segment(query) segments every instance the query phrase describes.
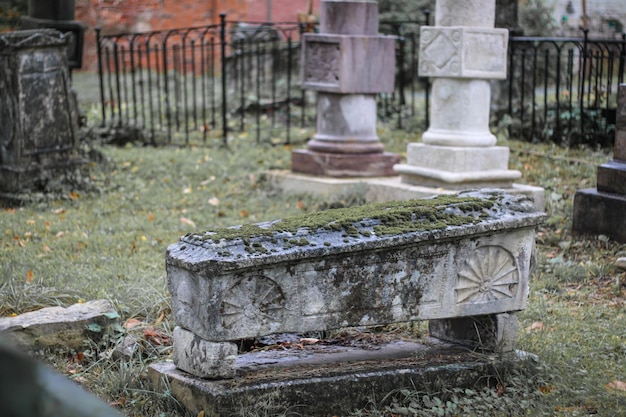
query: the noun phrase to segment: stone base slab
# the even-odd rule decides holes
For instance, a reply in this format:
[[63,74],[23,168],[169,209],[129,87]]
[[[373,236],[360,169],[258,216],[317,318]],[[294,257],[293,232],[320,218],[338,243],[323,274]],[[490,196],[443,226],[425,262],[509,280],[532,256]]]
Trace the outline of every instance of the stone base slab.
[[386,152],[365,154],[338,154],[316,152],[307,150],[296,150],[292,152],[292,171],[312,175],[334,177],[378,177],[391,176],[395,175],[393,168],[401,159],[398,155]]
[[[178,369],[170,362],[157,363],[149,367],[148,376],[157,391],[169,390],[177,400],[195,416],[203,411],[206,416],[220,416],[243,415],[253,410],[272,415],[287,411],[295,412],[299,415],[314,416],[347,415],[351,410],[364,408],[372,401],[380,402],[390,392],[403,388],[425,392],[435,392],[443,386],[450,388],[475,388],[486,384],[489,379],[484,376],[500,374],[515,361],[521,361],[522,355],[519,351],[501,358],[481,356],[460,347],[427,338],[424,343],[406,342],[393,342],[376,346],[376,350],[366,349],[345,349],[338,352],[317,354],[315,359],[301,361],[289,360],[294,352],[287,351],[259,352],[240,355],[237,360],[239,364],[238,377],[228,380],[209,380],[196,377]],[[269,354],[275,355],[272,360],[263,357]]]
[[438,170],[442,167],[446,167],[447,172],[459,173],[483,171],[508,171],[509,151],[508,147],[501,146],[479,147],[467,147],[445,146],[429,145],[422,143],[410,143],[407,147],[407,160],[406,164],[431,169]]
[[617,194],[624,196],[626,196],[626,162],[616,161],[615,160],[599,166],[597,174],[597,189],[601,192]]
[[626,242],[626,196],[601,192],[596,189],[585,189],[577,191],[574,201],[573,224],[572,229],[574,233],[579,234],[597,235],[602,234],[610,237],[620,242]]
[[[305,192],[310,194],[327,197],[342,197],[356,193],[362,194],[368,203],[431,197],[436,195],[453,194],[459,191],[441,187],[429,187],[404,183],[399,176],[390,177],[356,178],[334,178],[320,177],[291,172],[286,170],[274,170],[266,173],[269,183],[283,192],[296,194]],[[526,194],[533,202],[534,208],[538,211],[545,211],[545,189],[534,186],[514,183],[508,188],[503,188],[507,193],[516,194]]]

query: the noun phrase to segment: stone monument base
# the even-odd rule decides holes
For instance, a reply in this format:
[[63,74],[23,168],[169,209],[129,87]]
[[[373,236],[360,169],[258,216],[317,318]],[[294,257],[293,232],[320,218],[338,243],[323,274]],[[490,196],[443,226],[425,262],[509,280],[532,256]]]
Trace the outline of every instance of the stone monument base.
[[468,147],[440,146],[421,143],[412,143],[407,146],[407,163],[395,165],[394,169],[401,177],[403,182],[416,185],[454,190],[462,190],[472,188],[499,188],[506,189],[511,188],[513,181],[522,177],[521,172],[508,169],[509,147],[494,146],[484,147]]
[[158,392],[169,390],[176,399],[195,416],[204,410],[204,415],[219,416],[241,415],[245,410],[261,410],[271,415],[291,410],[299,415],[314,416],[346,415],[353,410],[367,407],[373,401],[380,403],[388,393],[404,388],[426,393],[438,391],[443,386],[450,388],[476,388],[487,384],[490,379],[485,375],[502,375],[506,368],[519,363],[530,355],[520,352],[513,352],[499,359],[479,355],[461,347],[429,338],[422,342],[398,341],[377,345],[375,350],[365,348],[307,345],[303,349],[273,350],[261,351],[238,355],[237,377],[231,379],[213,380],[199,378],[178,369],[169,361],[149,366],[148,376]]
[[396,175],[392,167],[400,161],[400,157],[395,154],[386,152],[376,153],[351,154],[315,152],[308,150],[294,150],[292,153],[292,171],[311,175],[333,177],[383,177]]
[[[400,176],[388,177],[358,178],[332,178],[307,175],[284,170],[274,170],[266,173],[268,180],[272,187],[279,189],[283,192],[296,194],[308,193],[318,196],[339,198],[356,193],[361,194],[367,203],[381,202],[397,200],[406,200],[430,197],[445,194],[456,194],[458,190],[440,187],[431,187],[409,184],[402,181]],[[503,189],[509,194],[526,194],[533,202],[534,208],[538,211],[545,211],[545,190],[540,187],[515,183]]]
[[574,203],[573,220],[572,231],[577,234],[584,234],[595,235],[602,234],[610,237],[620,242],[626,242],[626,196],[622,195],[604,192],[595,189],[588,189],[578,190],[575,196]]

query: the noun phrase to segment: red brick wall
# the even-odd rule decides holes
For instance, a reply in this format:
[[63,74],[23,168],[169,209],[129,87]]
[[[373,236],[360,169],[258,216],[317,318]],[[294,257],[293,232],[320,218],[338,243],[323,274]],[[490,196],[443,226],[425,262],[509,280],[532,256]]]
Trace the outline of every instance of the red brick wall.
[[[263,22],[267,20],[268,8],[268,4],[271,4],[271,8],[270,12],[271,16],[271,21],[276,22],[292,22],[297,21],[297,17],[298,13],[303,13],[307,12],[308,6],[308,0],[249,0],[250,5],[249,12],[249,20]],[[319,16],[319,10],[320,0],[313,0],[313,13]]]
[[[93,71],[97,69],[97,53],[94,27],[101,27],[103,34],[126,32],[142,32],[154,30],[200,26],[219,23],[219,13],[226,13],[229,21],[266,21],[268,4],[271,3],[271,13],[272,21],[297,21],[297,13],[303,13],[307,11],[308,0],[116,0],[76,0],[76,19],[86,25],[83,65],[84,70]],[[319,14],[319,0],[313,0],[314,14]]]

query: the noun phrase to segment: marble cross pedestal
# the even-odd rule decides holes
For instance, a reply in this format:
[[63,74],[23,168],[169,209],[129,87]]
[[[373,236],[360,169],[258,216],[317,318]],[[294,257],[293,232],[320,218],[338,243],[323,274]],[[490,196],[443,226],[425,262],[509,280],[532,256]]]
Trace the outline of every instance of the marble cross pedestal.
[[580,234],[603,234],[621,242],[626,242],[626,84],[619,84],[618,89],[618,99],[614,153],[614,159],[609,162],[598,167],[597,178],[597,188],[578,190],[574,200],[573,227],[573,232]]
[[292,171],[312,175],[336,177],[370,177],[394,175],[393,166],[401,160],[397,155],[385,152],[376,132],[376,93],[392,92],[394,87],[395,50],[394,38],[378,35],[378,6],[376,2],[366,1],[334,1],[326,0],[321,3],[321,34],[305,34],[303,39],[302,60],[302,72],[303,88],[318,91],[316,134],[304,150],[297,150],[292,153]]
[[406,164],[399,164],[394,167],[404,183],[455,190],[487,187],[510,188],[514,180],[521,178],[521,172],[508,169],[509,148],[496,146],[496,139],[489,129],[490,86],[488,79],[506,79],[506,54],[508,38],[508,31],[504,29],[494,29],[495,13],[495,0],[473,0],[461,3],[450,0],[437,0],[436,27],[422,27],[420,41],[420,75],[434,78],[432,89],[431,124],[422,137],[423,143],[412,143],[408,145]]

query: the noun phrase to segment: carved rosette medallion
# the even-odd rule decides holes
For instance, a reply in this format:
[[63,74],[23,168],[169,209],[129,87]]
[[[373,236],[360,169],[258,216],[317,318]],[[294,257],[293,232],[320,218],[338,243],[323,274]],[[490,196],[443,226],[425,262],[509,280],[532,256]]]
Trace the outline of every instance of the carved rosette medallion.
[[277,322],[281,322],[284,314],[285,306],[285,297],[279,285],[271,279],[264,276],[251,276],[240,279],[224,295],[221,307],[222,319],[222,324],[225,329],[231,329],[237,326],[244,326],[265,327]]
[[305,81],[334,85],[339,83],[339,75],[340,71],[339,66],[340,53],[341,49],[339,43],[331,42],[308,42],[306,47],[305,68],[304,74],[305,76]]
[[457,303],[471,302],[476,303],[487,302],[515,297],[520,283],[520,272],[514,256],[507,250],[499,246],[484,246],[476,249],[466,260],[458,273],[455,291]]

